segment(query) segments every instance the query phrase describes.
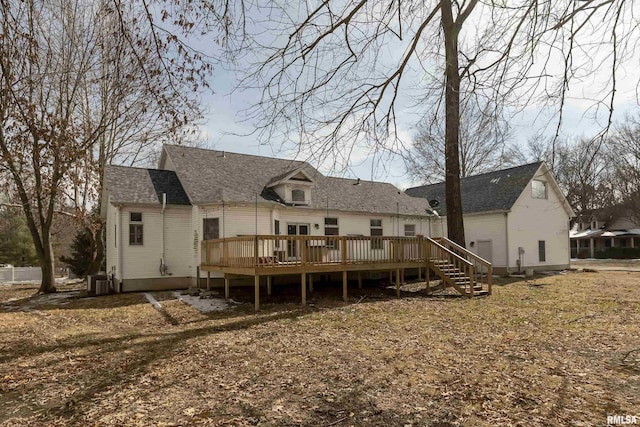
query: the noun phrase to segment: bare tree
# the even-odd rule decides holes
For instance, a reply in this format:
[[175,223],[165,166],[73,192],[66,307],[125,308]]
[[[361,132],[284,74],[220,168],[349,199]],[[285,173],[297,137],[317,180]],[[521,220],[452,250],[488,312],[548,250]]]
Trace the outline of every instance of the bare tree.
[[83,29],[78,27],[84,13],[80,7],[62,2],[44,4],[36,1],[2,2],[2,39],[0,57],[1,78],[0,85],[0,152],[4,172],[8,173],[26,218],[42,271],[41,292],[55,292],[54,265],[51,232],[54,213],[60,201],[60,186],[66,173],[77,157],[90,148],[100,127],[95,128],[93,133],[86,136],[73,120],[78,102],[78,88],[86,71],[92,67],[90,47],[79,43]]
[[627,115],[622,123],[616,127],[616,131],[608,141],[609,153],[607,160],[611,167],[615,182],[615,195],[624,205],[630,216],[630,219],[637,223],[640,223],[640,116]]
[[568,201],[574,209],[578,212],[610,206],[615,203],[615,197],[611,181],[611,170],[608,166],[606,151],[597,138],[578,138],[573,144],[565,143],[556,148],[556,163],[554,172],[561,186],[564,190]]
[[170,82],[176,75],[168,75],[166,66],[156,49],[153,33],[150,28],[140,29],[133,33],[134,24],[129,20],[135,16],[133,7],[115,3],[119,9],[114,9],[107,0],[96,11],[96,19],[93,23],[97,35],[93,55],[97,66],[88,72],[79,89],[81,101],[77,118],[82,124],[83,129],[89,130],[94,127],[96,118],[101,118],[104,123],[103,131],[96,138],[91,150],[87,151],[68,172],[63,188],[66,203],[73,207],[76,217],[87,231],[93,251],[93,260],[86,273],[93,274],[99,270],[104,261],[103,222],[100,216],[104,169],[105,165],[116,164],[132,166],[149,165],[163,142],[177,142],[190,143],[190,124],[201,117],[200,108],[195,99],[190,96],[192,82],[188,81],[186,85]]
[[287,3],[279,9],[272,5],[267,12],[271,23],[262,25],[281,33],[267,43],[257,44],[261,66],[244,81],[247,86],[264,88],[261,100],[248,116],[258,119],[262,137],[267,140],[285,140],[319,157],[333,156],[337,161],[348,159],[352,151],[363,145],[373,152],[403,152],[407,142],[400,139],[398,117],[406,110],[406,99],[416,93],[421,105],[432,106],[444,101],[445,123],[444,147],[449,237],[464,245],[460,187],[460,98],[464,91],[480,95],[497,105],[509,104],[518,109],[533,104],[558,107],[560,124],[568,87],[572,81],[608,67],[611,78],[595,104],[612,111],[615,94],[617,70],[624,61],[632,60],[638,29],[634,23],[633,6],[625,0],[537,2],[522,0],[514,2],[492,2],[436,0],[403,2],[354,0],[338,4],[323,2],[296,7]]
[[[501,117],[501,109],[490,102],[474,97],[468,97],[461,102],[459,151],[460,157],[460,176],[465,177],[481,173],[497,170],[510,163],[509,159],[505,155],[508,151],[512,133],[507,121]],[[424,183],[442,182],[445,178],[445,152],[443,144],[445,130],[441,112],[437,112],[428,116],[429,120],[420,123],[413,145],[404,157],[407,171],[414,179]]]
[[[193,71],[185,63],[174,59],[175,69],[171,67],[170,57],[162,55],[169,47],[160,44],[153,31],[136,25],[136,16],[119,2],[46,1],[30,0],[26,1],[1,1],[0,90],[0,177],[23,210],[43,273],[41,292],[55,292],[51,231],[55,212],[78,216],[91,229],[96,240],[96,264],[100,264],[103,258],[99,219],[89,214],[99,207],[102,171],[105,165],[114,162],[140,163],[164,138],[175,137],[198,113],[196,100],[190,96],[196,79],[177,81],[176,76]],[[69,204],[76,208],[69,212]]]
[[611,164],[608,157],[608,151],[598,136],[592,137],[578,137],[573,139],[548,137],[537,135],[528,140],[524,147],[511,147],[509,154],[513,161],[522,164],[537,161],[544,161],[551,167],[555,177],[564,193],[570,205],[578,212],[610,206],[616,202]]

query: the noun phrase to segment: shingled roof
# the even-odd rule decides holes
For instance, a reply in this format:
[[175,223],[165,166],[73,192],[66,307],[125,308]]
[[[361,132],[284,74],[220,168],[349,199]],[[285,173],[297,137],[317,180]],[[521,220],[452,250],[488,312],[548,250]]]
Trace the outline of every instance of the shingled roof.
[[[461,180],[461,191],[463,210],[465,214],[495,211],[509,211],[541,165],[542,161],[530,164],[463,178]],[[446,215],[445,182],[422,186],[407,189],[406,193],[411,196],[430,200],[437,200],[439,204],[435,209],[442,215]]]
[[314,181],[310,184],[312,192],[310,208],[381,213],[412,215],[426,215],[426,201],[408,196],[391,184],[361,180],[358,186],[356,180],[325,176],[306,162],[273,158],[172,145],[165,145],[163,149],[175,170],[192,204],[227,202],[255,202],[257,193],[259,202],[271,202],[284,203],[269,186],[294,171],[302,170]]
[[189,200],[175,172],[164,170],[148,169],[118,166],[106,166],[105,171],[105,190],[109,192],[112,203],[162,204],[162,193],[167,195],[167,204],[174,205],[190,205]]

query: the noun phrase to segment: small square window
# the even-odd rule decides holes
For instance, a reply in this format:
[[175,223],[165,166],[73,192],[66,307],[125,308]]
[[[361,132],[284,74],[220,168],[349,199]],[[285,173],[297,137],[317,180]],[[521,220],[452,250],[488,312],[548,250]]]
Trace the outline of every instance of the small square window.
[[405,224],[404,227],[404,232],[405,236],[411,237],[415,236],[415,224]]
[[544,181],[536,180],[532,180],[532,198],[546,199],[547,197],[547,183]]
[[130,212],[130,222],[142,222],[142,213],[138,212]]
[[305,202],[306,198],[305,197],[305,191],[300,189],[295,189],[293,190],[292,191],[292,201],[295,202]]

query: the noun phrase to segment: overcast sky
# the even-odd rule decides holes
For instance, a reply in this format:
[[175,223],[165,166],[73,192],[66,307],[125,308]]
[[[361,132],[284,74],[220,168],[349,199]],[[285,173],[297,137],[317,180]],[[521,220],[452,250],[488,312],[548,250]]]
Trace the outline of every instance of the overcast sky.
[[[207,111],[201,127],[202,137],[210,148],[241,153],[281,157],[293,157],[290,152],[279,150],[281,141],[275,141],[270,145],[259,145],[257,137],[251,134],[255,128],[254,123],[243,121],[242,111],[259,101],[259,92],[255,90],[233,91],[239,76],[235,72],[226,70],[219,65],[215,70],[209,82],[214,93],[202,94],[203,103]],[[600,114],[594,114],[594,102],[587,100],[600,91],[608,75],[589,78],[571,88],[564,112],[562,134],[566,137],[591,136],[600,130],[606,121],[606,110],[601,107]],[[417,183],[411,182],[400,159],[385,160],[384,168],[374,164],[374,158],[365,150],[361,150],[351,157],[349,168],[337,174],[348,177],[390,182],[404,189]],[[511,121],[515,144],[522,144],[535,134],[546,129],[546,133],[551,134],[555,129],[555,122],[547,112],[532,104]],[[614,118],[619,120],[628,112],[637,113],[637,84],[640,79],[640,67],[636,66],[624,68],[619,71],[616,110]],[[409,141],[416,131],[415,126],[419,118],[412,101],[408,99],[400,102],[401,108],[398,114],[401,137]],[[203,40],[197,43],[206,50],[207,41]],[[326,168],[314,163],[324,172]]]

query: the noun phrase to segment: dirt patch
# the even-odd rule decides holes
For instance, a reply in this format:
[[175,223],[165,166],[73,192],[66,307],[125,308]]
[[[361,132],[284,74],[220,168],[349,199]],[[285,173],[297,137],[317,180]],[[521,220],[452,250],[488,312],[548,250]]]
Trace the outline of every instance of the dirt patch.
[[[640,273],[573,274],[497,283],[492,297],[475,299],[427,297],[417,283],[404,286],[401,299],[394,296],[395,289],[371,285],[350,290],[351,304],[340,303],[341,288],[319,285],[309,297],[314,306],[301,307],[296,301],[296,289],[274,288],[274,296],[261,299],[263,311],[253,314],[251,290],[232,289],[232,297],[242,302],[233,310],[203,313],[177,300],[170,292],[153,294],[175,323],[170,325],[141,294],[121,294],[90,299],[75,298],[63,305],[47,304],[35,311],[15,311],[0,307],[0,405],[0,423],[7,425],[183,425],[187,424],[287,426],[524,425],[604,425],[608,414],[636,414],[640,398],[639,339],[640,313]],[[0,291],[2,302],[21,294],[18,288]]]

